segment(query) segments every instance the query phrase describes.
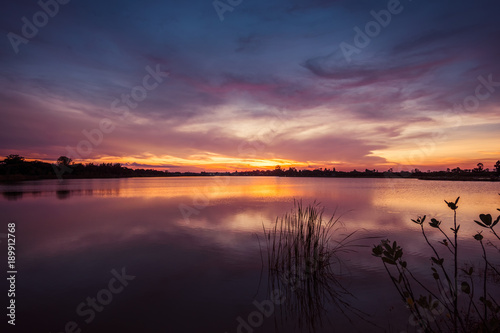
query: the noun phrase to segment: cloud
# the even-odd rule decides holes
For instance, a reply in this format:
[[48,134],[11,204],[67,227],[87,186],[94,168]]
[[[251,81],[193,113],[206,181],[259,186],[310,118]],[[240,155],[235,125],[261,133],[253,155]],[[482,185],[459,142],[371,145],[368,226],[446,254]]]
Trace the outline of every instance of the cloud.
[[[244,2],[226,15],[227,19],[221,23],[211,3],[199,0],[188,3],[116,1],[103,2],[91,1],[69,3],[15,55],[7,39],[3,39],[0,70],[0,113],[2,117],[0,153],[18,153],[55,159],[83,139],[82,130],[95,128],[103,117],[112,119],[117,126],[93,152],[91,158],[122,160],[131,157],[132,166],[165,164],[170,167],[214,161],[232,167],[251,162],[237,151],[240,142],[255,142],[261,133],[272,133],[273,138],[259,154],[258,159],[281,159],[313,165],[335,161],[343,165],[375,165],[392,162],[382,153],[398,146],[399,142],[443,124],[441,116],[474,92],[478,83],[477,77],[492,74],[495,81],[500,81],[500,47],[495,38],[500,31],[497,21],[498,4],[491,1],[479,6],[471,2],[415,2],[405,4],[405,9],[351,64],[347,64],[338,46],[339,42],[353,36],[353,27],[371,21],[370,11],[387,7],[387,1],[262,1]],[[110,111],[111,102],[142,82],[146,67],[158,65],[172,74],[131,112],[131,117],[122,120]],[[30,16],[38,8],[36,4],[22,1],[10,4],[0,27],[4,32],[21,30],[21,16]],[[494,93],[480,105],[474,116],[484,123],[494,118],[500,102],[500,93]],[[272,127],[277,112],[285,115],[277,128]],[[477,128],[470,131],[484,131],[495,139],[492,128]]]

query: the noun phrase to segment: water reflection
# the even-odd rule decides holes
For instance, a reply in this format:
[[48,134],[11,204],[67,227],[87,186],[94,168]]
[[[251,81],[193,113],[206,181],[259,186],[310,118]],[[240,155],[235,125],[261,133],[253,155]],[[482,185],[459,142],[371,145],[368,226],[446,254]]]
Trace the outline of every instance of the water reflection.
[[60,191],[56,191],[56,195],[58,199],[62,200],[67,199],[70,197],[71,193],[71,191],[67,190],[58,190]]
[[[266,299],[264,287],[255,299],[261,268],[260,249],[255,234],[261,235],[263,226],[270,228],[278,216],[291,209],[294,198],[302,198],[305,205],[318,199],[325,208],[325,216],[330,216],[336,209],[344,225],[338,232],[339,236],[358,230],[360,237],[378,236],[396,240],[404,246],[405,254],[416,268],[415,274],[428,274],[429,257],[422,245],[421,235],[410,219],[422,214],[442,216],[444,226],[450,215],[444,199],[450,200],[461,194],[461,205],[458,212],[463,232],[462,250],[470,256],[480,255],[481,250],[472,238],[476,228],[473,220],[481,213],[493,213],[500,206],[499,183],[466,183],[379,179],[300,179],[257,177],[232,177],[227,179],[203,178],[68,180],[61,184],[57,181],[26,182],[15,185],[0,185],[0,211],[4,220],[18,222],[17,235],[24,245],[19,247],[17,255],[23,259],[23,276],[19,288],[25,291],[19,310],[23,318],[39,318],[37,331],[60,331],[66,322],[75,316],[75,306],[104,287],[111,269],[125,267],[138,276],[136,282],[108,308],[100,314],[98,320],[86,329],[93,332],[126,331],[130,330],[156,332],[168,321],[173,331],[212,332],[236,332],[236,318],[254,311],[252,301]],[[383,328],[394,327],[394,331],[404,330],[408,322],[408,312],[395,293],[380,262],[370,255],[371,246],[378,241],[367,240],[357,252],[340,254],[342,265],[335,263],[337,283],[328,278],[307,279],[306,269],[270,273],[270,287],[280,285],[289,302],[277,309],[278,321],[286,323],[299,318],[303,329],[331,333],[332,327],[342,331],[377,331],[373,326],[361,324],[359,329],[352,329],[349,320],[338,314],[338,307],[346,302],[367,313]],[[198,212],[185,221],[179,209],[179,204],[197,208]],[[272,317],[262,331],[286,331],[286,327],[275,327]],[[51,299],[49,306],[40,304],[45,299]],[[441,240],[441,236],[432,234],[431,240]]]
[[295,323],[300,332],[308,331],[315,332],[322,327],[325,321],[330,322],[332,314],[326,310],[333,307],[338,315],[344,315],[350,322],[352,314],[362,319],[368,316],[351,304],[354,299],[352,294],[343,286],[339,279],[342,275],[339,256],[341,252],[353,251],[356,241],[354,232],[345,236],[340,236],[338,226],[340,220],[334,216],[329,219],[323,219],[323,209],[315,203],[305,206],[300,202],[294,202],[294,209],[276,220],[274,226],[269,230],[264,230],[264,235],[266,242],[269,289],[269,293],[279,290],[283,300],[279,313],[276,317],[277,327],[285,326],[282,331],[290,332],[290,326],[283,323]]
[[22,192],[4,191],[6,192],[2,192],[3,197],[10,201],[14,201],[19,200],[23,197],[24,193]]
[[51,191],[5,191],[1,193],[3,197],[10,201],[14,201],[23,199],[32,198],[51,197],[55,195],[56,198],[60,200],[65,200],[71,197],[76,196],[90,196],[113,197],[118,197],[120,194],[120,188],[109,188],[107,189],[81,189],[73,190],[63,189]]
[[[268,275],[268,293],[279,289],[284,300],[275,317],[276,328],[278,332],[289,332],[293,329],[299,332],[316,332],[325,327],[331,327],[332,322],[337,321],[338,316],[345,316],[351,324],[353,317],[367,321],[367,314],[355,308],[355,297],[340,282],[336,273],[332,271],[326,272],[319,272],[309,267],[284,271],[269,268]],[[331,261],[332,266],[337,264]]]

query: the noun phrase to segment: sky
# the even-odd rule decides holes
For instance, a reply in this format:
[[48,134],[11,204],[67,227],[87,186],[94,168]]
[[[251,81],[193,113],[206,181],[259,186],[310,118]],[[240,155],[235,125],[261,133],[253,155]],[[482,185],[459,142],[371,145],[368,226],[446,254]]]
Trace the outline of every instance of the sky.
[[316,168],[398,170],[443,170],[449,167],[474,168],[479,161],[491,169],[500,156],[500,2],[491,0],[459,1],[389,0],[306,0],[136,1],[21,0],[8,2],[1,14],[0,93],[0,156],[19,154],[27,158],[53,162],[63,154],[78,162],[120,163],[132,168],[153,168],[174,171],[222,171],[272,169],[277,165],[302,169]]

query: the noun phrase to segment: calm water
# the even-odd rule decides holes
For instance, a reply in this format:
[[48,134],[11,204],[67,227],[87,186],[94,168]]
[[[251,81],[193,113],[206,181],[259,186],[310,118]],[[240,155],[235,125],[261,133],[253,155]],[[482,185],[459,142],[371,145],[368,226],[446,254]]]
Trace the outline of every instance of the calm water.
[[[356,229],[357,246],[339,254],[339,261],[335,269],[344,288],[353,295],[342,298],[355,308],[366,313],[365,317],[377,327],[352,315],[352,323],[332,304],[325,304],[321,327],[316,321],[315,332],[400,332],[411,328],[408,324],[409,313],[398,297],[379,259],[371,256],[371,246],[384,237],[402,244],[408,261],[418,275],[430,276],[428,253],[418,228],[410,219],[424,214],[441,219],[451,227],[452,213],[443,202],[461,196],[458,213],[462,236],[461,245],[470,264],[480,249],[471,236],[479,229],[472,221],[481,213],[498,213],[500,184],[477,182],[441,182],[392,179],[336,179],[249,177],[223,178],[156,178],[53,181],[49,180],[0,186],[1,233],[7,233],[7,222],[16,221],[18,281],[16,286],[17,328],[19,332],[99,332],[306,332],[309,325],[300,310],[294,314],[294,297],[282,299],[282,304],[266,308],[256,315],[257,303],[269,305],[270,293],[266,268],[262,264],[260,246],[265,250],[262,230],[293,207],[293,199],[301,199],[305,205],[316,200],[325,208],[325,216],[340,216],[344,226],[335,232],[338,239]],[[1,238],[1,261],[6,262],[5,238]],[[91,307],[92,297],[106,305]],[[431,233],[431,239],[440,240],[439,234]],[[121,282],[114,275],[128,275]],[[250,319],[257,327],[245,326]],[[360,239],[377,235],[377,239]],[[303,326],[297,326],[300,317]]]

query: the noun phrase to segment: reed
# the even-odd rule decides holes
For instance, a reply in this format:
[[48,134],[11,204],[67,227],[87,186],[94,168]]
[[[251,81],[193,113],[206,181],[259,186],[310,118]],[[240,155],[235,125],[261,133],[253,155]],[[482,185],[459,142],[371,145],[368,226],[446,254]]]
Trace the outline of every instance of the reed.
[[293,211],[277,218],[272,228],[268,231],[264,230],[265,235],[268,247],[268,267],[277,271],[290,271],[316,274],[328,269],[332,257],[341,244],[337,242],[335,247],[331,245],[332,231],[335,225],[339,223],[339,219],[333,216],[328,220],[323,220],[323,209],[320,209],[319,204],[315,203],[304,208],[301,202],[294,201],[294,207]]
[[355,232],[338,237],[338,232],[342,225],[340,217],[336,218],[334,213],[330,219],[323,219],[323,209],[315,202],[304,207],[301,201],[294,201],[293,210],[276,219],[272,227],[267,230],[264,226],[264,232],[267,245],[267,252],[269,279],[269,288],[273,290],[280,289],[285,293],[287,302],[281,309],[283,321],[296,320],[301,331],[308,330],[313,333],[325,318],[327,304],[332,304],[350,319],[348,315],[353,314],[361,318],[365,318],[366,314],[352,307],[345,297],[353,297],[341,284],[334,269],[340,262],[337,253],[345,251],[350,251],[352,247],[358,246],[354,237]]

